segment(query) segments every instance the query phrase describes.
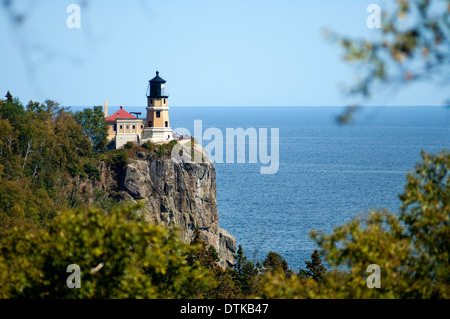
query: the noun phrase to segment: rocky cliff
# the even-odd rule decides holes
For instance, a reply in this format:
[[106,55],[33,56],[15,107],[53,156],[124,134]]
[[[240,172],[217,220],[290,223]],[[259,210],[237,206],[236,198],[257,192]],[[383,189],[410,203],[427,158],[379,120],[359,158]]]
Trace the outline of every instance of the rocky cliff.
[[221,267],[227,267],[234,263],[234,255],[236,251],[236,239],[226,231],[219,227],[219,215],[217,210],[216,191],[215,168],[211,162],[199,163],[189,163],[172,159],[154,159],[142,152],[137,152],[137,156],[129,161],[119,172],[115,172],[103,162],[100,168],[101,181],[92,186],[86,184],[79,189],[81,193],[92,193],[91,187],[100,188],[106,192],[120,194],[121,200],[137,201],[141,199],[144,203],[144,217],[146,221],[180,228],[183,242],[189,243],[193,236],[193,232],[196,227],[200,230],[201,236],[209,245],[213,245],[219,253]]

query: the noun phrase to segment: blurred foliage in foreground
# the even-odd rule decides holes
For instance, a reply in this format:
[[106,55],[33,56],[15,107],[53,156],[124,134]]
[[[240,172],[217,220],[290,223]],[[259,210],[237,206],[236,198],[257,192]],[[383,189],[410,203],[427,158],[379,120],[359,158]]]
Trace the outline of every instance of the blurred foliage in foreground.
[[[400,197],[403,202],[401,216],[385,211],[372,211],[366,216],[360,216],[348,223],[335,228],[332,234],[327,235],[316,232],[311,233],[312,238],[316,241],[327,261],[334,268],[325,274],[320,266],[308,264],[310,271],[303,271],[299,273],[310,273],[309,278],[287,277],[281,272],[264,277],[258,291],[258,296],[269,298],[450,298],[450,268],[449,264],[450,226],[450,152],[444,152],[437,155],[422,153],[423,162],[417,165],[415,172],[408,175],[405,191]],[[378,264],[381,270],[381,288],[368,289],[366,281],[368,276],[367,267],[371,264]],[[319,274],[320,280],[314,280],[313,269]],[[336,269],[345,266],[349,272]]]
[[[354,39],[329,32],[325,34],[330,40],[339,44],[344,49],[344,60],[357,68],[358,81],[346,91],[351,96],[362,99],[356,103],[361,104],[375,92],[386,92],[387,88],[395,92],[405,85],[420,81],[425,81],[444,88],[448,87],[450,71],[450,0],[399,0],[392,3],[384,3],[382,7],[380,32],[371,39]],[[349,107],[337,120],[341,123],[346,123],[352,121],[354,113],[358,110],[358,106],[354,105]],[[442,102],[450,106],[450,100]]]
[[[132,207],[113,210],[108,214],[97,209],[75,210],[60,213],[53,221],[48,229],[38,229],[27,224],[16,226],[4,232],[1,241],[2,253],[0,257],[0,272],[3,277],[0,284],[0,297],[51,298],[177,298],[198,297],[201,291],[214,284],[211,275],[200,268],[198,263],[187,265],[186,256],[194,252],[196,247],[181,243],[175,232],[137,220],[133,214],[139,207]],[[65,271],[70,264],[78,264],[81,269],[81,289],[69,289],[66,285],[66,279],[70,274]]]

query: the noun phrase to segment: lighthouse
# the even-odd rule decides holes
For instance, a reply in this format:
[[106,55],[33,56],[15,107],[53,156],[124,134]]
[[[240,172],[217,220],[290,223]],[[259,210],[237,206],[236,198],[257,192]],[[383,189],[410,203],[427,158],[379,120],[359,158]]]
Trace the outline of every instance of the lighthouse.
[[173,135],[169,121],[169,116],[168,95],[166,91],[166,81],[160,77],[158,71],[156,71],[156,76],[149,81],[149,88],[147,92],[147,111],[146,122],[142,137],[142,142],[149,140],[153,142],[165,142],[173,139]]

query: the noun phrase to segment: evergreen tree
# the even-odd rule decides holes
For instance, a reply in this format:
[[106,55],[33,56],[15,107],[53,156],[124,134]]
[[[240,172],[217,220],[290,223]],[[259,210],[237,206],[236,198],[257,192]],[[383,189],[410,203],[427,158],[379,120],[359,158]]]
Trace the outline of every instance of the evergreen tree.
[[302,269],[299,272],[299,276],[305,278],[311,278],[315,280],[317,282],[322,282],[326,273],[326,268],[322,263],[322,261],[319,253],[317,249],[312,253],[311,257],[311,261],[305,261],[307,271]]
[[13,97],[10,92],[11,91],[7,91],[7,94],[5,95],[6,99],[7,102],[11,102],[13,101]]
[[215,247],[211,246],[207,248],[206,242],[200,238],[200,232],[197,226],[194,230],[194,235],[192,239],[190,244],[193,246],[197,246],[200,248],[196,252],[189,256],[188,256],[187,260],[190,265],[193,265],[196,261],[200,263],[203,267],[213,270],[217,265],[218,260],[219,262],[219,257]]
[[233,279],[236,284],[240,289],[243,295],[246,296],[251,293],[252,283],[258,273],[258,271],[253,262],[247,260],[247,256],[244,255],[243,247],[239,244],[237,253],[234,257],[235,259],[235,263],[232,270]]
[[288,263],[283,258],[280,254],[276,253],[277,252],[270,251],[266,257],[262,264],[265,268],[266,270],[271,272],[272,273],[278,272],[280,271],[284,273],[287,278],[290,278],[292,274],[292,270],[289,270]]
[[225,298],[227,299],[236,297],[238,293],[239,289],[235,286],[232,275],[229,271],[222,269],[218,263],[220,259],[215,247],[211,245],[207,249],[207,243],[200,238],[200,231],[195,227],[193,239],[191,240],[191,244],[195,249],[194,253],[187,257],[187,262],[191,267],[198,265],[203,268],[205,268],[213,273],[216,285],[215,287],[205,291],[203,294],[203,298],[213,298],[218,299]]

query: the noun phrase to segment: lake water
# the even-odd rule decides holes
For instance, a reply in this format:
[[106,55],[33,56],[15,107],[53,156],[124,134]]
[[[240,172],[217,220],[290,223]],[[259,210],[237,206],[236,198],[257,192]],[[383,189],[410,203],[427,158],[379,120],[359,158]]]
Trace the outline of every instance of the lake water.
[[[445,148],[450,149],[450,109],[442,107],[366,107],[357,115],[355,124],[343,126],[336,124],[336,116],[342,112],[342,108],[328,107],[170,107],[171,128],[186,127],[193,133],[194,120],[202,120],[203,130],[213,126],[219,128],[225,137],[226,128],[270,128],[279,128],[279,171],[272,175],[261,175],[260,167],[266,164],[216,163],[217,200],[220,217],[219,226],[230,232],[244,248],[244,252],[254,261],[262,261],[270,250],[278,252],[285,258],[292,269],[303,268],[316,246],[309,238],[310,230],[321,230],[329,234],[333,227],[349,221],[354,217],[373,208],[387,208],[392,211],[398,211],[400,203],[398,196],[403,190],[407,172],[411,171],[420,159],[420,151],[437,152]],[[211,141],[204,141],[203,146],[207,145]]]

